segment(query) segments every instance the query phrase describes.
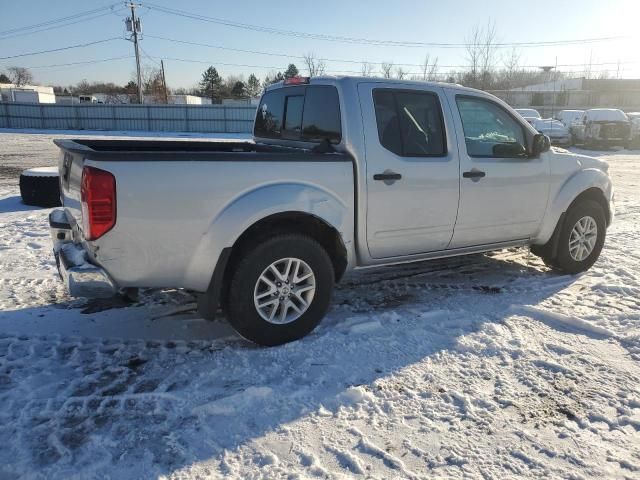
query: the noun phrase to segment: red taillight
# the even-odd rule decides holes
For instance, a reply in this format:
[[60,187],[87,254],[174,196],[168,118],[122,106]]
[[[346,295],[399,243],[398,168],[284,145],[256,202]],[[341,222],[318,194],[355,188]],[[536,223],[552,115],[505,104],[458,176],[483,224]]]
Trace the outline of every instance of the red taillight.
[[111,173],[92,167],[84,167],[82,174],[81,191],[82,215],[84,237],[88,240],[96,240],[112,229],[116,222],[116,185],[115,178]]
[[283,83],[285,85],[290,85],[309,84],[310,82],[310,77],[304,77],[297,76],[293,77],[290,77],[285,79]]

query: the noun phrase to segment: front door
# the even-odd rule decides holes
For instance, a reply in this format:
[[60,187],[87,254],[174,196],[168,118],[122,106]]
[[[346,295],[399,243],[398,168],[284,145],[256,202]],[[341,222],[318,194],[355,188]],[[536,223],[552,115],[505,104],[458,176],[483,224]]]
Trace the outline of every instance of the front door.
[[456,248],[527,239],[537,232],[547,205],[549,185],[549,174],[548,154],[543,154],[536,158],[530,158],[525,153],[527,138],[524,125],[503,106],[489,98],[466,93],[462,95],[451,90],[448,94],[459,131],[465,133],[459,137],[460,161],[460,205],[454,234],[449,248]]
[[373,83],[358,85],[366,143],[367,243],[371,258],[383,258],[410,255],[446,249],[452,237],[458,208],[459,188],[459,167],[455,131],[448,111],[443,116],[443,106],[447,105],[443,90],[437,87],[428,89],[410,84],[391,87]]

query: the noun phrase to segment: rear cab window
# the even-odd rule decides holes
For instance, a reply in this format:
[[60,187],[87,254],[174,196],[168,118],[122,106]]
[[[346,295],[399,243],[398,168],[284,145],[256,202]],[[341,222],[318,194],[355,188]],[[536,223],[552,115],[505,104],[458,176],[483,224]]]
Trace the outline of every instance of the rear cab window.
[[304,85],[278,88],[265,93],[258,108],[254,129],[254,136],[258,138],[275,139],[319,143],[326,140],[333,144],[339,144],[342,138],[340,110],[338,93],[336,87],[328,85]]

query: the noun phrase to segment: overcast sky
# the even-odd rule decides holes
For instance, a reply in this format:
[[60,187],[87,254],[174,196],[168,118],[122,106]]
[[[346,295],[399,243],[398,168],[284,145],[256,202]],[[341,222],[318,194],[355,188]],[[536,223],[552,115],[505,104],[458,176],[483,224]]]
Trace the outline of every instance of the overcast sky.
[[[184,41],[297,56],[310,52],[324,58],[350,60],[358,63],[327,61],[327,73],[360,71],[360,61],[421,64],[426,54],[438,58],[441,73],[451,70],[446,65],[465,65],[465,48],[416,47],[357,44],[281,35],[221,25],[167,14],[153,8],[153,4],[186,12],[264,27],[327,35],[410,42],[464,43],[474,26],[494,22],[499,42],[542,42],[620,36],[625,38],[606,41],[519,49],[523,65],[554,65],[577,64],[593,63],[592,71],[609,70],[611,76],[640,77],[640,0],[540,0],[536,2],[457,0],[441,2],[422,0],[367,1],[327,0],[319,1],[289,0],[249,2],[193,0],[178,2],[156,0],[137,9],[143,24],[143,64],[151,67],[164,57],[168,84],[172,87],[188,87],[196,84],[208,64],[214,65],[222,75],[255,73],[261,79],[272,70],[284,69],[290,61],[302,67],[301,59],[240,52],[170,42],[150,37],[159,36]],[[120,39],[85,47],[0,61],[0,72],[13,65],[30,67],[38,83],[68,85],[83,79],[124,83],[133,78],[134,58],[121,58],[101,63],[36,69],[41,66],[133,56],[133,44],[124,40],[124,18],[129,14],[122,1],[111,12],[101,11],[71,25],[25,35],[26,30],[0,34],[0,58],[116,37]],[[67,0],[63,1],[0,1],[0,32],[76,14],[108,5],[106,1]],[[560,66],[559,70],[584,71],[584,66]],[[415,72],[419,67],[404,66],[404,71]]]

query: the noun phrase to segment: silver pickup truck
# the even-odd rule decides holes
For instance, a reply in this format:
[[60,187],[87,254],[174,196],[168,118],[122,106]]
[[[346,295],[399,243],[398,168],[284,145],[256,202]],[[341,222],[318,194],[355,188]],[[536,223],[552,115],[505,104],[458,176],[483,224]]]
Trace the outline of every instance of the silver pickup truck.
[[456,85],[367,78],[334,77],[294,78],[267,88],[257,109],[253,142],[97,140],[56,140],[61,150],[59,165],[64,208],[51,212],[50,223],[59,270],[72,296],[108,296],[139,287],[182,288],[196,293],[201,314],[209,319],[220,307],[239,334],[261,345],[276,345],[297,339],[312,331],[328,310],[333,286],[350,269],[469,254],[526,245],[554,269],[573,274],[588,269],[598,258],[615,211],[613,190],[605,162],[550,147],[548,138],[538,133],[505,103],[486,93]]

